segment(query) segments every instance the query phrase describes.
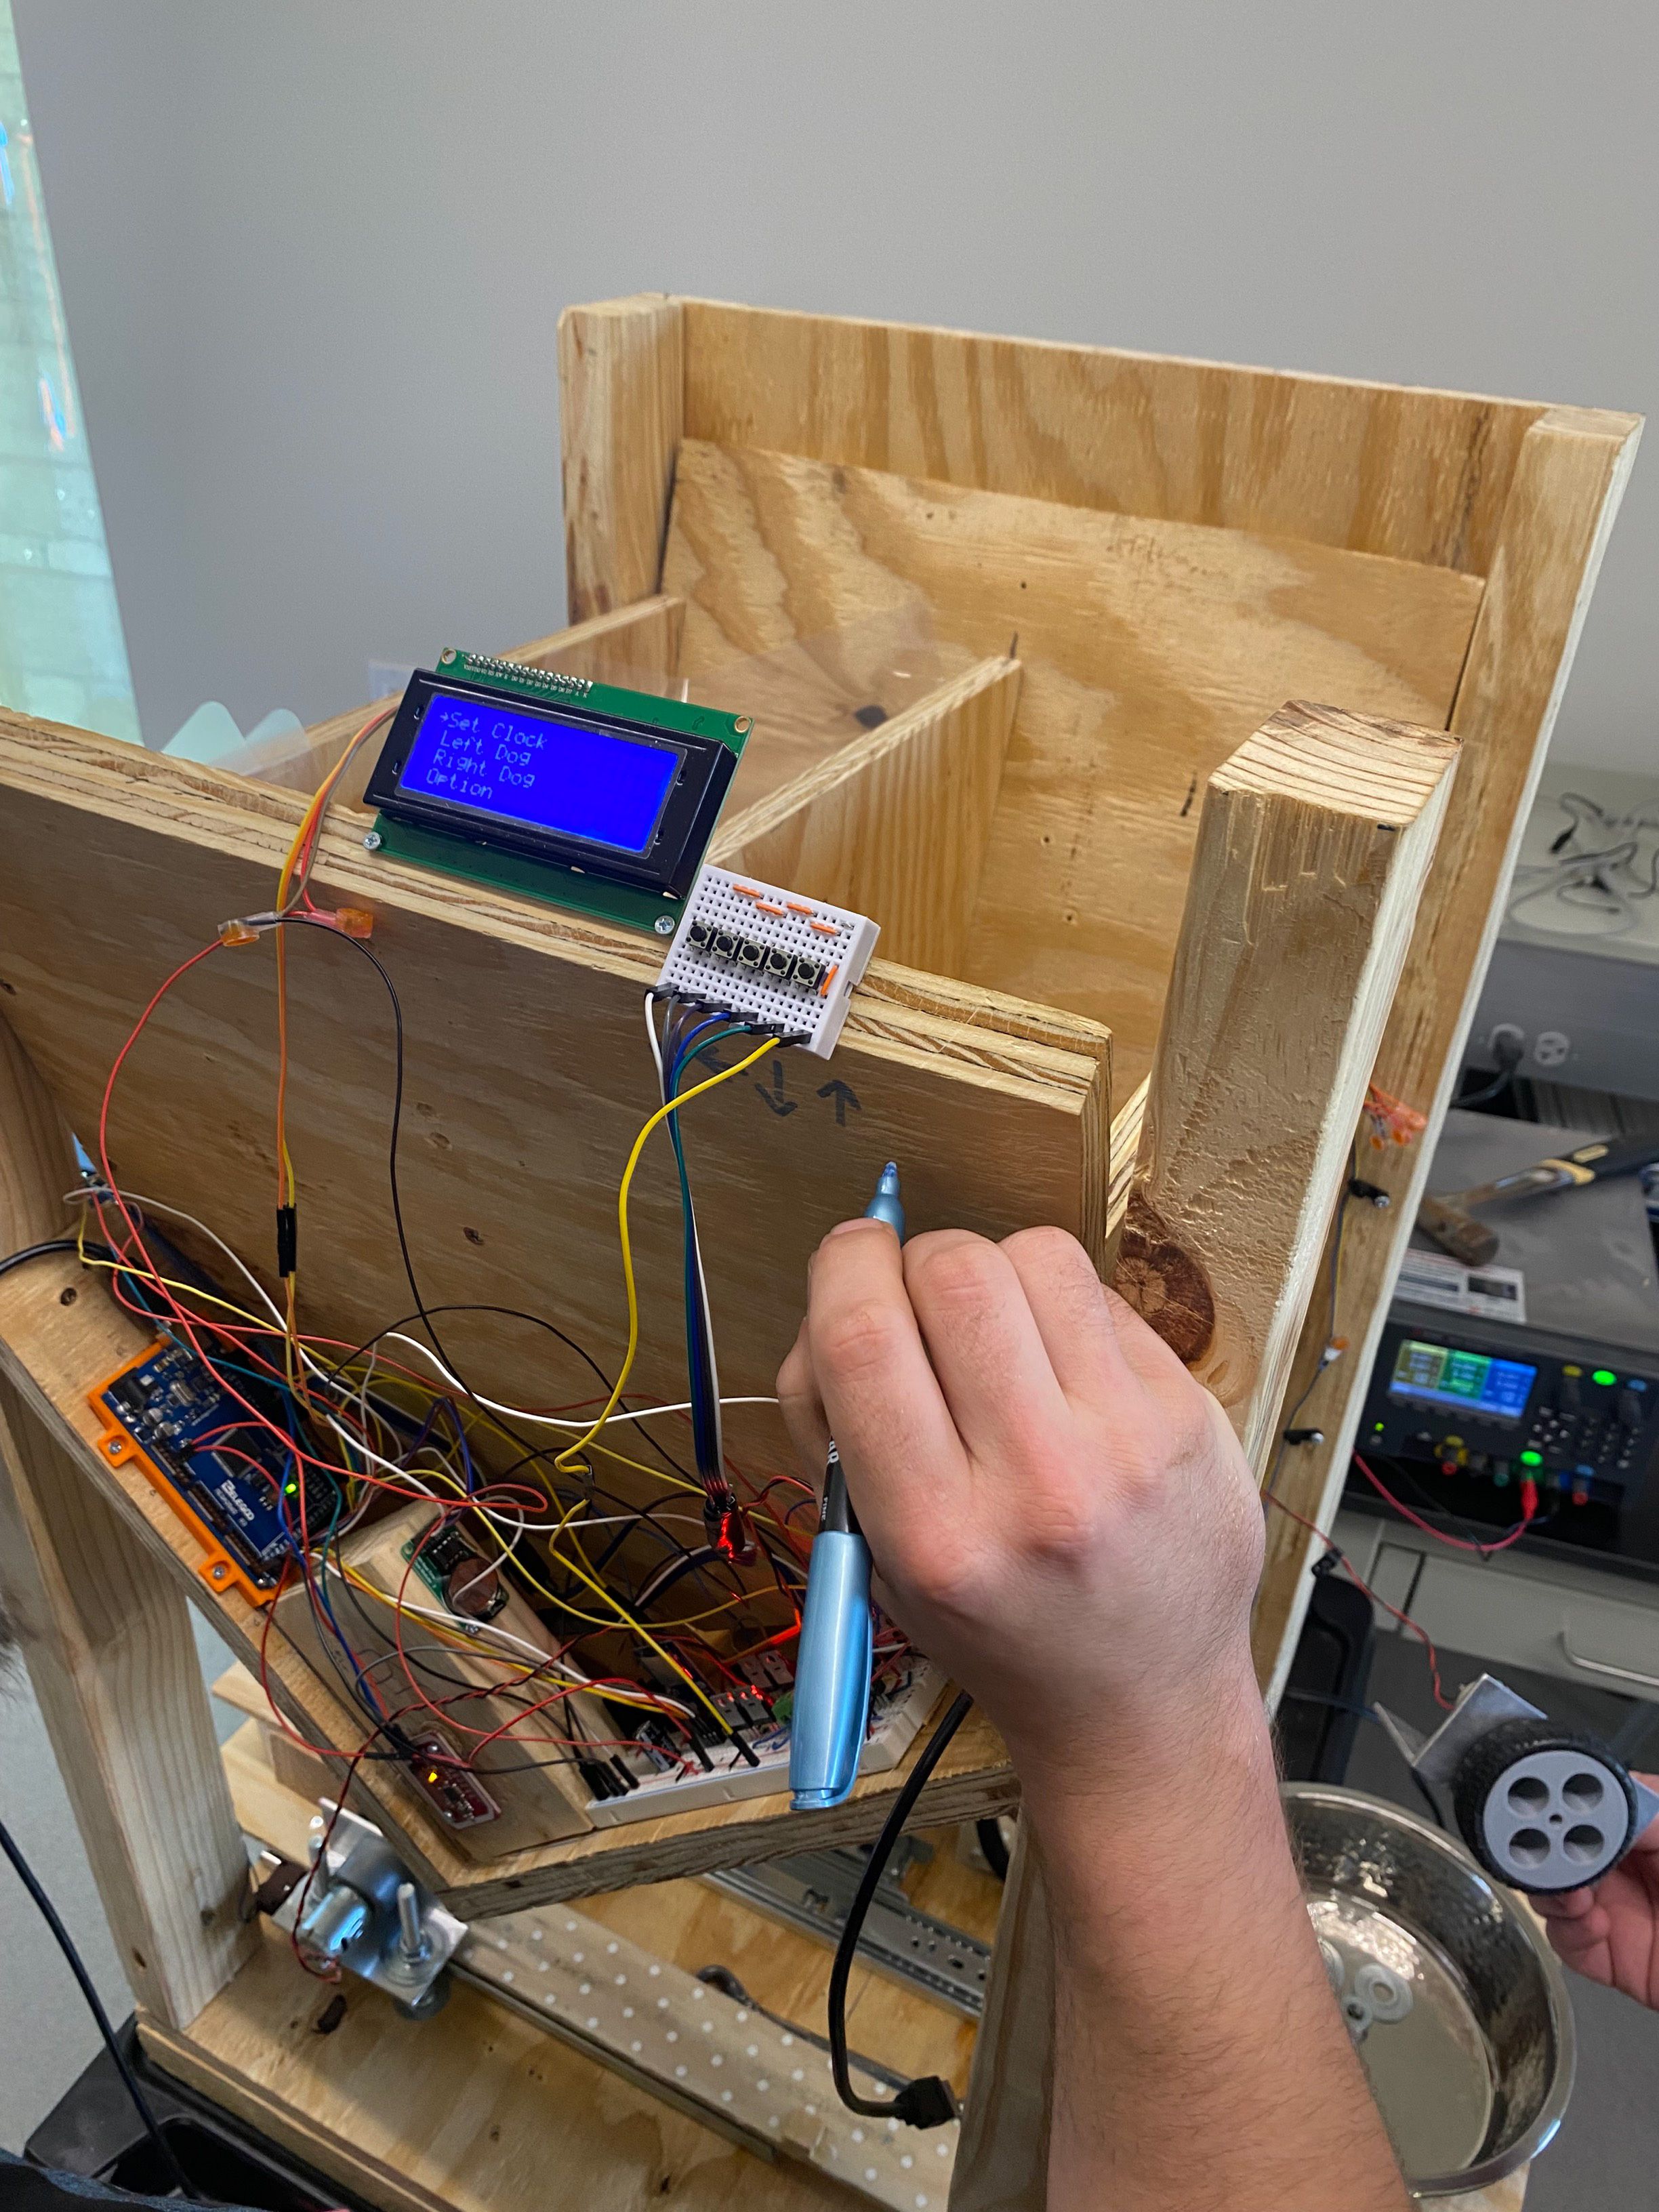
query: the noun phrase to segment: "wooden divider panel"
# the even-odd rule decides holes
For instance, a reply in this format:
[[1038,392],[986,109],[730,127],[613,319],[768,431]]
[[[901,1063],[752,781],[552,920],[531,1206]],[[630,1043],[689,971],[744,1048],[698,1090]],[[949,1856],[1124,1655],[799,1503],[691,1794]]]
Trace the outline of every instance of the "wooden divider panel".
[[718,831],[709,857],[720,865],[872,916],[880,924],[884,956],[937,975],[961,975],[1018,691],[1019,664],[1001,658],[983,662],[732,819]]
[[1202,782],[1287,696],[1332,699],[1356,711],[1438,727],[1448,719],[1481,593],[1478,579],[1394,560],[1182,522],[1157,522],[751,450],[720,450],[688,439],[679,454],[663,587],[687,600],[683,665],[695,675],[738,656],[775,654],[799,639],[835,638],[839,678],[856,693],[860,640],[885,659],[888,626],[904,616],[948,649],[985,655],[1018,650],[1021,693],[969,941],[969,979],[1108,1021],[1117,1042],[1120,1079],[1133,1083],[1149,1066],[1182,911]]

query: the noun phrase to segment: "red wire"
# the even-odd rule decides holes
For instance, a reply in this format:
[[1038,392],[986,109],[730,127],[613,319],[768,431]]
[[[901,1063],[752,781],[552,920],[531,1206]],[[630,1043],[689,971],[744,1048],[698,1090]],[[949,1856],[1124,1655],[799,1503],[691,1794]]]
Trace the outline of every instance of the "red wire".
[[1527,1532],[1537,1517],[1537,1493],[1535,1485],[1529,1480],[1523,1481],[1520,1489],[1524,1516],[1504,1534],[1489,1543],[1455,1536],[1435,1528],[1395,1497],[1357,1451],[1352,1455],[1353,1462],[1379,1495],[1411,1525],[1445,1545],[1486,1557],[1508,1548]]
[[1316,1523],[1304,1516],[1270,1492],[1264,1493],[1268,1502],[1325,1543],[1336,1556],[1347,1577],[1374,1603],[1380,1606],[1422,1641],[1428,1658],[1433,1696],[1442,1710],[1450,1711],[1454,1701],[1445,1695],[1440,1674],[1437,1650],[1425,1630],[1407,1613],[1382,1599],[1359,1575],[1346,1555]]

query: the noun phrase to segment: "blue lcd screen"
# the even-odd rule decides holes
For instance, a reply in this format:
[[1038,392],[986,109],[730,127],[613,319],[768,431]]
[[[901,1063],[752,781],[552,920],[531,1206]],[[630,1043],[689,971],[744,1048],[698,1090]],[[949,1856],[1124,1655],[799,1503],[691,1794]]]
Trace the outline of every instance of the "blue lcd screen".
[[1400,1344],[1389,1386],[1390,1395],[1413,1399],[1504,1421],[1520,1421],[1538,1371],[1534,1365],[1464,1349],[1457,1349],[1407,1339]]
[[538,714],[516,712],[476,700],[437,694],[431,698],[398,777],[398,790],[410,796],[462,805],[514,822],[638,854],[649,848],[681,764],[681,754],[673,747]]

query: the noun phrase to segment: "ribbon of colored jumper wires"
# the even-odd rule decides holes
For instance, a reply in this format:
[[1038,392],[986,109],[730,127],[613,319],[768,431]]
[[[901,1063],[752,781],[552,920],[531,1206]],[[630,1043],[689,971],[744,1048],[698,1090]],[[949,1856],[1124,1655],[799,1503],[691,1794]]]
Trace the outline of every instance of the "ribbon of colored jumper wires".
[[[304,1577],[319,1626],[325,1622],[344,1662],[348,1686],[376,1722],[359,1755],[400,1757],[407,1751],[397,1724],[404,1708],[391,1713],[355,1654],[337,1616],[329,1592],[329,1550],[338,1555],[340,1541],[378,1489],[403,1497],[434,1495],[428,1483],[411,1471],[422,1452],[434,1452],[434,1430],[441,1407],[454,1431],[464,1470],[458,1476],[452,1463],[442,1464],[438,1476],[459,1498],[434,1526],[433,1535],[456,1512],[474,1515],[487,1528],[503,1557],[537,1595],[581,1622],[588,1632],[612,1626],[634,1638],[676,1675],[728,1736],[734,1732],[701,1684],[637,1618],[638,1607],[666,1588],[666,1579],[699,1564],[667,1534],[654,1508],[635,1508],[616,1517],[624,1528],[639,1528],[668,1542],[678,1555],[650,1577],[631,1606],[622,1601],[589,1569],[574,1532],[587,1522],[603,1525],[608,1516],[592,1515],[592,1502],[602,1496],[586,1469],[586,1492],[567,1504],[554,1521],[532,1519],[550,1504],[540,1491],[500,1483],[477,1483],[467,1441],[467,1420],[456,1403],[408,1370],[399,1375],[383,1370],[373,1395],[369,1388],[380,1357],[377,1347],[387,1331],[329,1368],[311,1348],[321,1340],[302,1338],[296,1328],[291,1276],[286,1283],[286,1312],[270,1305],[256,1278],[247,1277],[260,1302],[268,1305],[284,1340],[286,1372],[274,1369],[252,1340],[276,1331],[257,1316],[178,1278],[168,1279],[149,1262],[132,1204],[116,1187],[105,1146],[109,1100],[119,1070],[162,996],[181,976],[219,946],[212,944],[180,965],[152,997],[112,1069],[100,1127],[105,1182],[92,1196],[101,1221],[106,1206],[118,1211],[125,1228],[121,1247],[122,1280],[131,1283],[142,1277],[161,1303],[130,1297],[128,1301],[161,1322],[167,1331],[197,1353],[252,1421],[273,1432],[291,1454],[295,1467],[322,1468],[343,1484],[340,1502],[319,1544],[307,1521],[306,1484],[286,1486],[297,1503],[298,1521],[293,1532],[295,1569]],[[313,905],[306,886],[329,794],[336,787],[355,744],[307,811],[283,872],[278,906],[268,914],[245,916],[222,931],[220,945],[248,944],[270,930],[277,939],[279,959],[289,927],[309,926],[360,939],[370,918],[349,913],[328,914]],[[599,1430],[616,1415],[626,1380],[625,1368],[598,1422],[591,1425],[517,1408],[495,1408],[493,1401],[479,1400],[445,1358],[410,1272],[417,1316],[432,1336],[438,1358],[413,1339],[402,1339],[466,1399],[488,1425],[520,1443],[517,1432],[490,1416],[496,1413],[585,1432],[572,1451],[581,1455],[590,1449],[679,1487],[691,1485],[632,1461],[597,1440]],[[594,1682],[565,1661],[568,1644],[553,1662],[532,1650],[528,1666],[522,1656],[510,1661],[528,1689],[551,1668],[570,1679],[553,1697],[567,1697],[572,1686],[590,1686],[615,1700],[678,1720],[690,1710],[683,1700],[623,1678]],[[776,1530],[767,1544],[769,1562],[785,1594],[799,1580],[800,1550],[786,1523],[769,1512],[763,1515]],[[520,1540],[532,1532],[551,1538],[550,1552],[571,1578],[564,1593],[548,1589],[538,1580],[521,1555]],[[637,1316],[627,1240],[627,1189],[643,1142],[663,1114],[659,1113],[640,1131],[619,1196],[619,1218],[630,1302],[630,1364],[637,1340]],[[228,1378],[234,1372],[283,1395],[283,1426],[274,1420]],[[386,1392],[393,1384],[398,1389],[423,1391],[434,1401],[418,1427]],[[770,1048],[766,1041],[735,1066],[717,1073],[678,1097],[680,1102],[737,1073]],[[571,1602],[573,1584],[585,1587],[601,1599],[614,1620],[585,1613]],[[295,1201],[296,1188],[283,1128],[279,1131],[278,1152],[285,1176],[281,1194],[290,1207]],[[440,1703],[424,1695],[400,1644],[399,1658],[419,1705],[437,1713]],[[398,1013],[395,989],[380,961],[360,941],[354,946],[377,969]],[[663,1636],[696,1630],[696,1616],[665,1626]],[[286,1064],[285,987],[279,1022],[281,1055]],[[218,1310],[204,1315],[182,1302],[185,1293]],[[448,1626],[431,1608],[407,1607],[438,1623],[441,1636]],[[241,1356],[240,1362],[225,1359],[217,1340],[225,1339]],[[532,1446],[515,1465],[541,1462],[547,1456]],[[338,1460],[325,1458],[315,1448],[320,1439],[341,1453]],[[394,1207],[397,1211],[395,1123],[391,1160]],[[469,1648],[476,1648],[477,1625],[470,1622],[463,1628]],[[394,1747],[377,1754],[370,1747],[380,1735]],[[399,1086],[402,1064],[401,1017],[398,1014]],[[568,1539],[575,1557],[557,1549],[561,1537]],[[369,1364],[362,1376],[349,1372],[365,1357]],[[319,1587],[312,1569],[319,1559],[324,1569]],[[375,1595],[404,1610],[400,1601],[377,1591]],[[248,1273],[227,1247],[222,1246],[239,1270]],[[496,1520],[503,1521],[513,1533],[504,1539]],[[743,1602],[741,1593],[715,1611]],[[541,1698],[530,1711],[539,1711],[554,1698]],[[216,1356],[207,1348],[209,1337],[215,1339]],[[340,1579],[349,1585],[351,1572],[346,1569]],[[571,1456],[568,1452],[556,1464],[565,1465]],[[374,724],[359,732],[359,744]],[[624,1409],[620,1419],[638,1418]],[[453,1711],[441,1716],[454,1725]],[[702,1757],[693,1739],[690,1748]]]
[[[323,1644],[346,1691],[376,1725],[358,1755],[407,1758],[409,1716],[433,1715],[462,1735],[488,1740],[454,1711],[467,1699],[429,1695],[419,1676],[452,1682],[398,1641],[398,1662],[409,1684],[403,1704],[392,1703],[357,1658],[337,1601],[360,1590],[422,1621],[425,1637],[476,1651],[478,1638],[514,1645],[507,1632],[406,1601],[409,1573],[398,1593],[376,1590],[340,1556],[340,1541],[378,1495],[431,1499],[441,1508],[409,1562],[411,1574],[420,1554],[462,1515],[490,1526],[497,1547],[543,1595],[557,1603],[518,1554],[526,1532],[564,1529],[573,1517],[568,1507],[550,1522],[546,1496],[530,1486],[478,1481],[459,1407],[408,1370],[387,1366],[374,1389],[375,1350],[361,1377],[350,1375],[368,1346],[329,1368],[316,1355],[317,1338],[302,1339],[301,1350],[312,1371],[312,1397],[303,1409],[255,1340],[281,1333],[282,1312],[213,1231],[191,1217],[115,1190],[106,1182],[76,1194],[122,1243],[119,1254],[83,1253],[88,1264],[111,1266],[118,1297],[190,1348],[250,1416],[216,1434],[214,1448],[235,1459],[245,1456],[232,1439],[245,1431],[275,1431],[289,1452],[293,1474],[283,1487],[295,1570],[304,1583]],[[593,1679],[567,1659],[525,1646],[528,1656],[505,1654],[501,1664],[526,1693],[526,1718],[582,1689],[682,1725],[689,1706],[624,1678]],[[246,1279],[270,1321],[203,1287],[205,1279],[148,1225],[143,1209],[174,1215],[215,1244]],[[331,1484],[334,1509],[322,1530],[307,1520],[311,1483],[299,1482],[300,1469],[325,1471]],[[565,1745],[565,1757],[587,1766],[613,1747],[554,1735],[528,1739]],[[338,1461],[323,1459],[313,1425],[319,1413],[344,1448]],[[421,1420],[391,1395],[393,1389],[430,1401]],[[453,1449],[444,1448],[434,1433],[447,1418],[454,1432]],[[538,1677],[552,1685],[530,1704]],[[605,1516],[589,1516],[586,1526],[614,1525]],[[447,1507],[433,1479],[453,1495]],[[371,1747],[380,1735],[389,1748],[377,1753]],[[496,1522],[512,1529],[505,1541]]]
[[[675,1159],[682,1208],[686,1348],[695,1458],[705,1493],[705,1528],[710,1554],[747,1566],[756,1557],[754,1532],[732,1490],[726,1468],[719,1379],[707,1285],[678,1113],[672,1110],[688,1067],[708,1056],[716,1046],[738,1036],[767,1036],[763,1026],[720,1011],[686,1005],[675,994],[646,994],[645,1022]],[[662,1036],[658,1037],[653,1006],[660,994],[666,1000]]]

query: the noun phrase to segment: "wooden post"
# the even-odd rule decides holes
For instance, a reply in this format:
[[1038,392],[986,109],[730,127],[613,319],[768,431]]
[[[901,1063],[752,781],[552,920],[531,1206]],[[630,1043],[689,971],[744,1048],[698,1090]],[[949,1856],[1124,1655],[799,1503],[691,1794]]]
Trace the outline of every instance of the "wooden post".
[[1114,1281],[1226,1407],[1259,1476],[1330,1212],[1341,1188],[1367,1083],[1452,785],[1458,744],[1448,735],[1300,704],[1275,714],[1209,781],[1150,1089],[1146,1127]]
[[[185,2027],[250,1954],[253,1937],[237,1916],[248,1867],[226,1784],[188,1615],[176,1581],[141,1547],[8,1381],[0,1377],[0,1579],[128,1978],[144,2007],[173,2027]],[[34,1071],[8,1027],[0,1021],[0,1255],[59,1233],[70,1170],[62,1124]]]
[[[1260,1475],[1321,1235],[1347,1172],[1347,1152],[1448,799],[1458,745],[1448,736],[1315,708],[1285,707],[1210,779],[1170,991],[1152,1075],[1141,1153],[1116,1266],[1115,1285],[1222,1400]],[[1039,2212],[1044,2198],[1048,2103],[1053,2029],[1053,1942],[1038,1901],[1026,1895],[1032,1861],[1011,1867],[970,2089],[986,2101],[968,2117],[951,2201],[953,2212]]]
[[681,302],[659,295],[568,308],[560,319],[558,335],[568,617],[576,624],[657,592],[677,452],[684,431],[684,318]]
[[1052,2104],[1054,1990],[1052,1936],[1039,1864],[1024,1822],[1017,1829],[995,1938],[992,1970],[974,2051],[949,2203],[956,2212],[1040,2212],[1046,2202],[1049,2117]]
[[[1303,1518],[1327,1528],[1338,1504],[1392,1287],[1426,1182],[1433,1146],[1452,1093],[1528,813],[1594,584],[1640,434],[1637,418],[1594,410],[1549,408],[1525,432],[1449,726],[1464,744],[1462,764],[1374,1074],[1379,1088],[1426,1115],[1427,1127],[1412,1146],[1365,1151],[1364,1173],[1392,1197],[1386,1213],[1356,1206],[1345,1226],[1334,1330],[1327,1305],[1308,1314],[1285,1395],[1293,1401],[1312,1383],[1298,1423],[1322,1429],[1326,1442],[1289,1453],[1275,1492]],[[1257,1672],[1275,1702],[1288,1672],[1311,1588],[1306,1568],[1312,1536],[1285,1513],[1270,1516],[1268,1552],[1255,1625]],[[1346,1355],[1321,1376],[1317,1369],[1328,1333],[1347,1338]]]

